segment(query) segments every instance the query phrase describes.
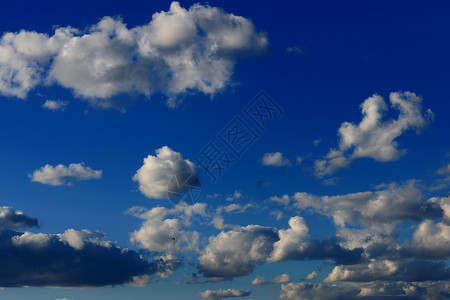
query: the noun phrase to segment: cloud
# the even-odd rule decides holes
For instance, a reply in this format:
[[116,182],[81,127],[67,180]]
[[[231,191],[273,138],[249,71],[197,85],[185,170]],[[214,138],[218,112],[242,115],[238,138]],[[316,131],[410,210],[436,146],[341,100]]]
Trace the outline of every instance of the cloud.
[[44,108],[53,111],[64,111],[69,103],[68,101],[52,100],[46,100],[42,106]]
[[282,284],[287,283],[291,281],[291,279],[289,275],[290,274],[282,274],[280,275],[275,277],[272,281],[273,283],[278,284]]
[[423,201],[423,195],[415,186],[414,182],[409,182],[401,186],[395,184],[387,186],[383,186],[380,190],[374,192],[370,191],[346,194],[337,196],[318,196],[306,193],[295,193],[294,198],[296,207],[302,209],[310,209],[315,212],[332,217],[335,225],[343,227],[347,224],[356,225],[364,225],[370,227],[393,225],[397,223],[410,220],[418,222],[424,217],[437,218],[442,217],[443,211],[437,204],[431,201]]
[[319,277],[317,272],[315,271],[312,272],[305,277],[304,280],[314,280],[318,278]]
[[[156,150],[156,156],[149,155],[144,160],[143,166],[139,169],[133,177],[133,180],[139,182],[139,189],[146,197],[151,198],[160,199],[168,197],[169,188],[171,191],[175,188],[181,193],[185,192],[190,186],[199,186],[200,184],[195,164],[188,160],[184,159],[181,153],[173,151],[170,147],[165,146]],[[176,187],[169,186],[177,176],[183,176],[186,174],[185,182]]]
[[277,276],[274,278],[269,282],[262,276],[258,276],[253,279],[251,283],[253,285],[261,285],[278,284],[282,284],[287,283],[291,281],[289,274],[282,274],[278,276]]
[[338,149],[331,149],[325,157],[326,158],[315,161],[315,172],[317,176],[322,177],[334,173],[340,169],[349,165],[354,159],[366,157],[382,162],[395,160],[399,158],[407,151],[399,148],[396,139],[406,131],[412,129],[418,131],[425,127],[429,121],[433,119],[433,114],[430,109],[423,113],[422,110],[422,98],[411,92],[405,92],[396,92],[390,93],[389,98],[392,108],[399,112],[397,119],[383,120],[383,114],[388,108],[386,103],[382,97],[376,94],[364,101],[361,106],[363,117],[360,123],[356,125],[352,123],[346,122],[342,123],[338,131],[340,138]]
[[216,300],[220,300],[224,298],[243,297],[250,296],[251,292],[247,290],[227,289],[226,290],[222,289],[217,289],[219,290],[206,290],[199,293],[200,297],[205,298],[210,298]]
[[274,248],[268,260],[272,262],[287,260],[292,252],[302,251],[302,243],[308,236],[309,226],[304,218],[296,216],[289,220],[289,224],[290,228],[285,230],[278,230],[279,240],[274,243]]
[[446,174],[450,174],[450,164],[448,164],[448,165],[438,169],[437,172],[437,173],[441,175]]
[[177,97],[190,92],[200,92],[208,95],[212,95],[224,89],[230,82],[234,67],[238,59],[248,55],[255,55],[265,51],[268,44],[266,34],[258,31],[250,20],[207,5],[195,4],[188,9],[182,8],[178,2],[172,2],[170,10],[153,14],[152,19],[149,23],[129,29],[120,18],[105,17],[98,23],[83,30],[71,27],[58,28],[52,36],[36,32],[23,30],[18,33],[5,33],[0,41],[0,94],[24,98],[36,86],[55,83],[72,90],[76,96],[87,100],[94,106],[105,108],[126,105],[119,97],[124,94],[142,94],[148,97],[157,92],[167,96],[169,105],[176,106],[180,101]]
[[281,167],[286,166],[290,166],[292,165],[288,158],[287,158],[280,152],[276,152],[272,153],[265,153],[261,159],[263,165],[266,166]]
[[446,282],[411,282],[395,281],[393,282],[378,282],[367,284],[360,286],[353,284],[328,284],[320,283],[316,284],[300,283],[290,283],[282,286],[280,294],[280,299],[289,300],[301,300],[305,299],[312,300],[334,300],[345,299],[349,300],[366,299],[370,300],[379,299],[407,299],[411,300],[426,299],[447,299],[450,295],[450,283]]
[[0,229],[15,228],[19,228],[38,227],[38,221],[37,219],[27,215],[20,211],[16,211],[11,207],[2,206],[4,207],[0,207]]
[[67,167],[61,164],[54,167],[48,164],[41,168],[33,171],[33,173],[28,175],[31,179],[31,181],[55,186],[64,185],[72,185],[74,181],[81,181],[86,180],[97,179],[101,178],[102,174],[102,170],[94,170],[89,167],[85,166],[84,163],[79,163],[75,164],[73,163]]
[[[55,234],[35,233],[27,231],[22,233],[11,229],[3,228],[0,231],[0,263],[2,267],[0,271],[0,287],[38,286],[43,287],[94,287],[131,284],[138,278],[166,273],[175,267],[173,262],[163,261],[157,258],[149,262],[146,258],[131,250],[120,248],[113,243],[104,239],[105,237],[103,233],[86,230],[78,231],[70,228],[61,234]],[[22,218],[19,220],[14,218],[13,225],[7,227],[17,227],[36,226],[37,222],[30,217],[26,219]],[[21,216],[17,211],[15,215]]]
[[198,269],[206,276],[214,278],[225,279],[231,279],[236,276],[242,276],[250,274],[256,265],[264,262],[271,251],[273,242],[277,240],[277,233],[275,229],[256,225],[247,225],[249,226],[234,229],[227,232],[222,232],[218,235],[209,238],[209,243],[199,257]]
[[[186,251],[196,249],[200,234],[196,231],[187,231],[182,229],[191,225],[190,219],[198,215],[205,217],[206,204],[199,203],[189,206],[183,206],[177,205],[174,209],[169,209],[162,207],[155,207],[149,210],[137,207],[131,208],[128,213],[145,220],[141,227],[130,235],[130,241],[139,248],[154,252],[172,253],[176,251]],[[178,217],[167,218],[171,215]]]
[[296,46],[292,46],[294,47],[288,47],[286,51],[290,53],[292,53],[296,55],[300,55],[303,54],[304,51],[300,48]]
[[269,200],[272,201],[285,205],[288,205],[290,201],[290,199],[288,195],[286,194],[284,195],[280,196],[282,197],[274,196],[270,197]]
[[309,227],[305,220],[298,216],[294,216],[289,221],[290,228],[280,230],[273,228],[256,225],[249,225],[245,227],[234,226],[228,231],[209,238],[209,243],[201,253],[199,257],[198,269],[201,273],[215,281],[224,280],[230,280],[234,277],[248,275],[253,271],[256,265],[266,262],[273,263],[288,260],[316,260],[331,259],[343,264],[355,263],[361,260],[362,249],[347,250],[339,246],[337,239],[330,238],[323,241],[311,240],[307,239]]
[[436,223],[430,220],[425,220],[420,223],[418,227],[413,234],[412,241],[406,241],[403,249],[403,255],[410,256],[421,258],[434,259],[446,259],[450,258],[450,226],[446,225],[442,222]]
[[265,285],[269,283],[270,282],[267,282],[265,278],[263,277],[265,276],[258,276],[254,278],[251,283],[253,285]]
[[301,300],[305,299],[312,300],[330,300],[349,299],[353,299],[357,297],[358,291],[357,289],[351,286],[345,285],[336,285],[318,284],[296,283],[289,283],[289,284],[281,286],[280,299],[292,299]]

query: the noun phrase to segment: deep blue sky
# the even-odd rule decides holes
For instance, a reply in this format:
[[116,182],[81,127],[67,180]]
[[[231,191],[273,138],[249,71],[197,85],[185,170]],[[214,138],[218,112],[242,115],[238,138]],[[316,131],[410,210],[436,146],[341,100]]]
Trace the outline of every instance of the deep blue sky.
[[[95,108],[86,100],[58,84],[41,84],[30,91],[25,100],[0,93],[0,206],[8,206],[39,219],[40,228],[18,230],[56,234],[71,228],[97,230],[106,234],[106,238],[121,247],[139,251],[129,240],[130,234],[141,226],[142,221],[125,213],[130,207],[141,206],[150,209],[157,206],[174,207],[167,199],[147,199],[132,178],[148,155],[155,155],[155,149],[167,146],[192,161],[202,148],[212,139],[263,89],[285,110],[284,116],[269,123],[265,133],[214,183],[202,177],[203,196],[199,201],[208,205],[208,219],[198,221],[189,229],[200,232],[199,253],[208,245],[208,238],[222,232],[208,225],[218,206],[252,203],[253,207],[240,214],[223,214],[226,223],[241,226],[255,224],[282,229],[289,228],[288,219],[299,214],[310,224],[310,237],[320,240],[335,236],[337,229],[330,217],[310,210],[285,207],[267,199],[273,196],[292,195],[299,191],[324,197],[376,190],[377,185],[395,183],[400,186],[413,179],[424,198],[449,196],[448,173],[436,171],[449,165],[450,129],[448,91],[450,76],[450,3],[445,1],[284,1],[278,2],[208,1],[209,6],[222,8],[225,12],[251,19],[257,31],[267,33],[268,44],[264,53],[237,57],[231,83],[211,97],[197,90],[183,95],[184,102],[176,108],[166,107],[164,95],[158,94],[148,97],[141,94],[120,95],[125,101],[132,100],[126,111]],[[312,282],[320,282],[334,269],[334,260],[293,261],[261,264],[249,275],[218,283],[186,284],[189,278],[183,276],[197,272],[198,253],[190,251],[178,254],[184,264],[168,278],[156,279],[144,288],[122,286],[96,289],[10,288],[0,291],[0,299],[72,299],[199,299],[198,291],[234,288],[253,292],[247,299],[274,299],[280,294],[280,285],[250,285],[251,280],[260,274],[268,280],[287,272],[295,284],[316,269],[320,277]],[[356,158],[350,165],[322,178],[314,174],[314,163],[339,145],[338,129],[344,121],[358,124],[361,120],[361,103],[374,94],[379,94],[389,104],[382,120],[397,119],[398,111],[390,107],[389,93],[408,90],[423,98],[423,111],[430,108],[435,117],[416,134],[414,128],[405,130],[395,141],[406,153],[397,159],[381,162],[369,157]],[[150,22],[154,13],[169,10],[170,1],[80,1],[76,2],[8,0],[0,5],[0,33],[30,31],[53,35],[55,26],[85,29],[107,16],[120,17],[129,29]],[[28,175],[48,164],[55,166],[83,162],[92,169],[104,171],[100,180],[78,181],[71,185],[52,186],[31,181]],[[264,153],[281,152],[293,165],[284,167],[264,166],[262,160]],[[409,238],[423,216],[416,220],[406,220],[397,226],[402,241]],[[47,99],[70,102],[65,110],[54,112],[41,107]],[[232,202],[224,199],[238,190],[243,195]],[[277,221],[270,213],[275,210],[283,211],[284,217]],[[196,1],[181,1],[181,7],[188,9]],[[304,158],[300,165],[295,166],[296,156]],[[335,184],[325,184],[330,177]],[[206,195],[221,194],[213,199]],[[352,224],[360,229],[366,225]],[[440,183],[441,189],[432,188]]]

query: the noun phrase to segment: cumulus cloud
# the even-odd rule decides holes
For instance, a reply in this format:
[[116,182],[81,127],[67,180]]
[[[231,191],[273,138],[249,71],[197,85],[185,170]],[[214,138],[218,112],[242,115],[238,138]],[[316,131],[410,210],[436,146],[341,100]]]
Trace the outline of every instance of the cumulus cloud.
[[312,272],[305,277],[304,280],[314,280],[318,278],[319,276],[317,272],[315,271]]
[[279,240],[274,243],[274,247],[269,259],[271,262],[287,260],[293,252],[302,251],[303,242],[306,238],[308,236],[309,226],[304,218],[296,216],[289,220],[289,224],[290,228],[285,230],[278,230]]
[[266,166],[281,167],[286,166],[290,166],[292,165],[288,158],[284,156],[285,155],[280,152],[276,152],[272,153],[265,153],[261,159],[263,165]]
[[[53,234],[35,233],[27,231],[22,233],[2,226],[0,233],[0,263],[2,267],[0,271],[0,287],[38,286],[67,287],[93,287],[128,284],[133,284],[134,280],[141,277],[163,274],[174,267],[172,262],[164,262],[159,259],[151,261],[134,251],[120,248],[113,243],[104,239],[105,237],[103,233],[86,230],[78,231],[70,228],[61,234]],[[31,218],[25,219],[21,213],[16,213],[19,219],[12,217],[7,227],[19,227],[36,226],[37,221]],[[4,215],[0,218],[5,219]]]
[[[197,203],[191,206],[181,206],[179,205],[172,209],[168,209],[163,207],[155,207],[149,210],[135,207],[129,210],[130,213],[137,217],[145,220],[141,227],[130,235],[130,241],[141,249],[145,249],[152,252],[157,252],[172,253],[176,251],[186,251],[196,249],[200,234],[196,231],[187,231],[182,228],[190,226],[191,218],[198,216],[206,216],[205,210],[206,205],[202,203]],[[171,215],[175,217],[167,218]]]
[[42,106],[44,108],[53,111],[64,111],[69,103],[68,101],[54,100],[46,100]]
[[149,96],[155,93],[165,94],[169,98],[168,105],[176,105],[179,101],[178,96],[193,91],[212,95],[225,88],[230,83],[235,63],[244,56],[259,54],[267,49],[268,41],[265,33],[259,32],[250,20],[207,5],[195,4],[188,9],[182,8],[178,2],[172,2],[169,10],[153,14],[152,19],[149,23],[129,29],[121,19],[105,17],[98,23],[83,30],[70,27],[58,28],[52,36],[46,34],[23,30],[18,33],[5,33],[0,41],[0,94],[25,98],[30,90],[45,83],[55,83],[72,90],[78,97],[89,100],[92,105],[105,108],[116,106],[120,104],[116,98],[122,94],[141,94]]
[[236,276],[241,276],[250,274],[257,264],[263,263],[267,258],[272,248],[272,244],[277,240],[277,233],[275,229],[256,225],[247,225],[249,226],[234,229],[227,232],[222,232],[218,235],[209,238],[209,244],[203,251],[199,257],[198,269],[206,276],[214,278],[227,279],[231,279]]
[[422,98],[411,92],[396,92],[390,93],[389,98],[392,108],[399,112],[397,119],[383,120],[383,114],[387,111],[388,107],[384,99],[380,96],[375,94],[364,101],[361,106],[363,117],[360,123],[356,125],[352,123],[346,122],[342,123],[338,131],[340,139],[338,149],[331,149],[324,159],[316,160],[315,165],[315,172],[317,176],[322,177],[334,173],[341,168],[348,166],[354,159],[366,157],[383,162],[395,160],[402,156],[406,150],[404,149],[399,149],[399,143],[395,140],[406,131],[412,129],[418,131],[425,127],[429,121],[433,119],[433,114],[430,109],[424,113],[422,110]]
[[420,258],[435,259],[446,259],[450,258],[450,226],[446,225],[442,222],[436,223],[430,220],[425,220],[420,223],[418,227],[413,234],[412,241],[406,241],[403,250],[405,255],[409,255]]
[[243,297],[248,296],[252,293],[251,292],[247,290],[227,289],[220,289],[216,290],[206,290],[199,293],[200,297],[205,298],[210,298],[216,300],[220,300],[224,298]]
[[55,186],[64,185],[72,185],[74,181],[79,181],[86,180],[97,179],[101,178],[102,174],[102,170],[94,170],[89,167],[85,166],[84,163],[77,163],[75,164],[70,164],[68,167],[64,165],[60,164],[54,167],[48,164],[44,166],[37,170],[34,170],[32,174],[28,174],[32,181]]
[[307,239],[309,227],[305,220],[298,216],[294,216],[289,221],[290,228],[278,230],[274,228],[251,225],[245,227],[233,226],[233,229],[209,238],[209,243],[201,253],[199,259],[198,268],[204,275],[212,280],[229,280],[235,277],[248,275],[253,271],[256,265],[266,262],[273,263],[288,260],[314,260],[331,259],[341,264],[354,263],[359,261],[362,253],[361,249],[348,250],[341,247],[336,239],[331,238],[321,241]]
[[170,147],[165,146],[156,150],[156,156],[148,155],[148,157],[144,159],[143,165],[132,178],[139,183],[139,189],[146,197],[160,199],[168,197],[168,193],[170,188],[169,184],[173,184],[173,180],[177,175],[184,176],[186,173],[186,181],[175,188],[180,189],[179,192],[185,192],[189,186],[200,186],[196,165],[188,160],[184,159],[181,153],[173,151]]

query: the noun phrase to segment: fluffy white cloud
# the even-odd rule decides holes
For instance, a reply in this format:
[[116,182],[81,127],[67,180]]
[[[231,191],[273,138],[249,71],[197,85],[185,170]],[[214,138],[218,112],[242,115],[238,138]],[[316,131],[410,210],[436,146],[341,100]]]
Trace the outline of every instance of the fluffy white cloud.
[[264,263],[271,251],[273,243],[277,240],[277,233],[275,229],[253,225],[234,229],[227,232],[221,232],[218,236],[210,237],[208,246],[204,249],[199,258],[198,268],[202,273],[208,277],[214,277],[222,279],[230,279],[236,276],[241,276],[250,274],[253,270],[256,264]]
[[266,166],[272,166],[277,167],[288,166],[292,165],[288,158],[287,158],[280,152],[275,152],[273,153],[265,153],[262,158],[261,160],[263,165]]
[[139,183],[139,189],[143,194],[149,198],[161,199],[169,196],[168,191],[173,189],[169,185],[177,175],[184,176],[184,174],[189,175],[184,183],[180,183],[179,187],[173,187],[182,192],[190,186],[197,186],[200,184],[197,173],[197,169],[194,163],[184,159],[181,153],[173,151],[170,147],[165,146],[156,150],[156,156],[149,155],[144,161],[143,165],[132,178]]
[[[177,206],[173,209],[169,209],[162,207],[156,207],[149,210],[145,210],[138,208],[132,208],[129,212],[140,218],[145,220],[141,227],[132,233],[129,240],[139,248],[154,252],[160,252],[171,253],[177,251],[181,251],[194,250],[197,246],[199,237],[199,233],[195,231],[191,231],[181,230],[185,227],[190,226],[190,219],[196,215],[205,216],[205,211],[206,205],[201,203],[197,203],[191,206]],[[167,218],[170,215],[180,216],[179,217]]]
[[80,181],[84,180],[97,179],[101,178],[102,174],[102,170],[94,170],[89,167],[85,166],[84,163],[79,163],[75,164],[70,164],[68,167],[61,164],[54,167],[48,164],[35,171],[31,174],[29,176],[33,182],[39,182],[45,184],[56,186],[61,185],[72,185],[74,181]]
[[220,300],[224,298],[243,297],[248,296],[252,293],[251,292],[247,290],[227,289],[220,289],[216,290],[209,290],[203,291],[199,293],[200,297],[205,298],[210,298],[216,300]]
[[46,100],[42,106],[43,108],[54,111],[64,111],[66,107],[69,103],[68,101],[52,100]]
[[417,228],[413,235],[412,241],[407,241],[405,244],[405,250],[407,253],[419,258],[448,259],[450,256],[450,227],[441,222],[437,223],[430,220],[424,220]]
[[292,255],[301,252],[305,249],[306,245],[305,243],[301,243],[308,237],[309,226],[304,218],[297,216],[290,218],[289,223],[290,228],[285,230],[278,230],[279,240],[275,242],[273,250],[268,259],[269,262],[283,261],[291,258]]
[[218,8],[196,4],[187,9],[182,8],[178,2],[172,2],[169,11],[155,13],[149,23],[139,27],[129,28],[119,19],[105,17],[98,23],[84,30],[69,27],[57,29],[53,36],[23,30],[19,33],[6,33],[0,41],[0,94],[25,98],[30,90],[39,84],[55,82],[74,91],[75,95],[89,100],[91,104],[104,108],[125,105],[113,97],[124,93],[151,95],[156,92],[164,94],[169,98],[168,105],[176,105],[179,101],[178,96],[190,91],[197,91],[211,95],[225,88],[229,83],[236,61],[243,56],[260,53],[265,50],[268,44],[266,35],[257,31],[252,22],[245,18],[228,13]]
[[390,260],[373,260],[367,264],[361,264],[346,266],[338,266],[334,267],[332,271],[324,280],[324,282],[339,282],[343,281],[354,282],[367,282],[386,279],[392,276],[398,272],[400,268],[400,264],[398,262]]
[[361,106],[363,117],[360,123],[356,125],[352,123],[346,122],[342,123],[338,131],[340,138],[338,149],[331,149],[324,159],[315,161],[315,173],[320,177],[336,172],[337,170],[350,164],[353,159],[365,157],[369,157],[381,162],[395,160],[404,154],[406,150],[398,148],[398,142],[395,140],[406,131],[412,129],[419,130],[425,127],[429,120],[433,119],[433,113],[428,109],[424,114],[422,111],[422,98],[411,92],[396,92],[390,93],[389,98],[392,108],[399,112],[397,119],[387,120],[383,120],[383,114],[388,108],[386,103],[382,97],[378,95],[374,95],[365,100]]

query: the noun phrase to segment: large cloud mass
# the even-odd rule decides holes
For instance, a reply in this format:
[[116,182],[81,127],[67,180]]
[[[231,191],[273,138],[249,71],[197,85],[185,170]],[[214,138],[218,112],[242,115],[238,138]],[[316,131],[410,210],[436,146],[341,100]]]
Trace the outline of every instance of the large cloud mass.
[[19,232],[10,228],[28,227],[37,226],[37,220],[9,207],[0,207],[0,214],[0,283],[0,287],[37,286],[68,287],[94,287],[114,285],[138,285],[148,283],[153,275],[163,276],[178,266],[176,260],[165,257],[158,257],[151,261],[134,251],[120,248],[113,243],[104,239],[103,233],[86,230],[67,229],[63,234],[51,234],[27,232]]
[[167,95],[169,105],[176,105],[179,101],[177,97],[189,91],[197,91],[211,95],[227,86],[237,59],[242,56],[258,53],[265,50],[268,42],[265,34],[258,32],[252,22],[245,18],[228,13],[218,8],[196,4],[187,9],[182,8],[178,2],[173,2],[167,12],[155,13],[149,23],[129,29],[120,19],[106,17],[85,31],[70,27],[58,28],[52,36],[36,32],[23,30],[18,33],[7,33],[0,39],[0,94],[25,98],[30,90],[40,84],[55,82],[74,91],[75,95],[89,100],[91,104],[104,108],[118,105],[113,97],[122,94],[142,94],[149,96],[156,92]]

